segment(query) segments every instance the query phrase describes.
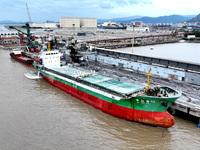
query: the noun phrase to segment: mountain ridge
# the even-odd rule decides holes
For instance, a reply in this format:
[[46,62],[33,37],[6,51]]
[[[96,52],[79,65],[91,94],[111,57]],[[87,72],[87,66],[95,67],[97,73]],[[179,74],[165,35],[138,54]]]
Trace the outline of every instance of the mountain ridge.
[[189,22],[200,22],[200,14],[198,14],[198,15],[190,20],[186,21]]
[[178,23],[185,22],[191,19],[197,15],[170,15],[168,16],[162,16],[156,17],[140,16],[125,17],[121,18],[105,19],[98,19],[98,23],[108,22],[109,21],[121,23],[131,23],[131,21],[142,21],[144,23]]
[[6,20],[2,20],[1,22],[0,20],[0,24],[25,24],[27,22],[16,21]]

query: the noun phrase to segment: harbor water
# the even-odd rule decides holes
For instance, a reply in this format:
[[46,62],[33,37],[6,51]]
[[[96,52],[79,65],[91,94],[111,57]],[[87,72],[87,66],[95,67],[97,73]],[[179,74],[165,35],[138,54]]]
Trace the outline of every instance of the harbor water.
[[0,24],[0,31],[9,31],[6,27],[5,29],[6,24]]
[[35,71],[35,69],[26,66],[10,58],[8,50],[0,49],[0,123],[0,149],[5,150],[59,150],[113,150],[119,149],[130,150],[135,149],[178,150],[189,150],[198,149],[200,144],[200,130],[194,122],[174,116],[176,121],[174,126],[168,129],[160,128],[121,119],[108,115],[51,85],[42,78],[42,79],[33,80],[26,78],[24,74],[31,71]]

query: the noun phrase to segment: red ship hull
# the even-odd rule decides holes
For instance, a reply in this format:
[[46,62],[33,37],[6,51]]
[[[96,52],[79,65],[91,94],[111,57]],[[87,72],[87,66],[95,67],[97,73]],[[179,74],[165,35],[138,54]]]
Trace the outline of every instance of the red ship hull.
[[25,65],[31,67],[33,67],[33,60],[32,59],[22,55],[23,54],[18,54],[10,53],[11,58],[12,58]]
[[77,98],[89,104],[98,109],[111,115],[116,117],[121,118],[128,120],[152,125],[159,126],[167,128],[171,127],[174,125],[175,121],[174,117],[170,115],[167,111],[165,112],[153,112],[138,110],[130,108],[123,107],[115,104],[111,103],[99,98],[84,92],[76,88],[70,86],[58,81],[48,77],[43,74],[42,74],[45,79],[50,83],[55,86]]

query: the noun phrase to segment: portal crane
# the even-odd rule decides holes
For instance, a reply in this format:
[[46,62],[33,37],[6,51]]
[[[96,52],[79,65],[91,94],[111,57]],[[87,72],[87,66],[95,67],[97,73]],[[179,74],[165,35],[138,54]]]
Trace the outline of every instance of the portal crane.
[[30,23],[32,23],[32,22],[29,10],[27,3],[26,2],[26,7],[29,19]]
[[26,23],[27,33],[24,32],[20,30],[13,26],[11,27],[16,30],[20,33],[27,35],[27,39],[28,41],[27,45],[28,47],[32,47],[32,45],[33,45],[31,40],[33,40],[31,38],[30,27],[28,23]]
[[[33,52],[35,48],[36,50],[34,51],[38,52],[39,51],[38,48],[39,44],[34,42],[33,42],[35,38],[32,34],[31,32],[30,34],[30,27],[29,23],[26,23],[26,25],[27,33],[24,32],[17,28],[13,26],[10,27],[18,31],[18,33],[20,33],[26,35],[27,35],[27,42],[26,47],[27,45],[27,50],[33,49]],[[27,10],[29,17],[30,23],[32,23],[28,7],[27,3],[26,5],[27,6]]]

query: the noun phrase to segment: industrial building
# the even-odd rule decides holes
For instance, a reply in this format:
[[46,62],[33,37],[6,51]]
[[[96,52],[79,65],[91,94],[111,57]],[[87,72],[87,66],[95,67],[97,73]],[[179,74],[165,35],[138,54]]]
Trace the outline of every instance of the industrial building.
[[139,32],[149,32],[149,27],[139,27],[127,26],[126,30],[128,31]]
[[48,28],[57,28],[59,24],[57,23],[30,23],[30,27],[35,27]]
[[97,18],[82,18],[66,17],[60,17],[59,23],[60,21],[60,27],[63,28],[72,28],[76,29],[74,28],[78,29],[83,28],[96,29],[97,27]]
[[126,30],[128,31],[139,32],[149,32],[149,27],[148,27],[141,21],[132,21],[131,24],[131,26],[127,26]]
[[139,27],[143,26],[143,22],[141,21],[133,21],[132,20],[131,25]]
[[105,22],[101,25],[104,26],[110,26],[118,24],[115,22],[108,21],[110,22]]

